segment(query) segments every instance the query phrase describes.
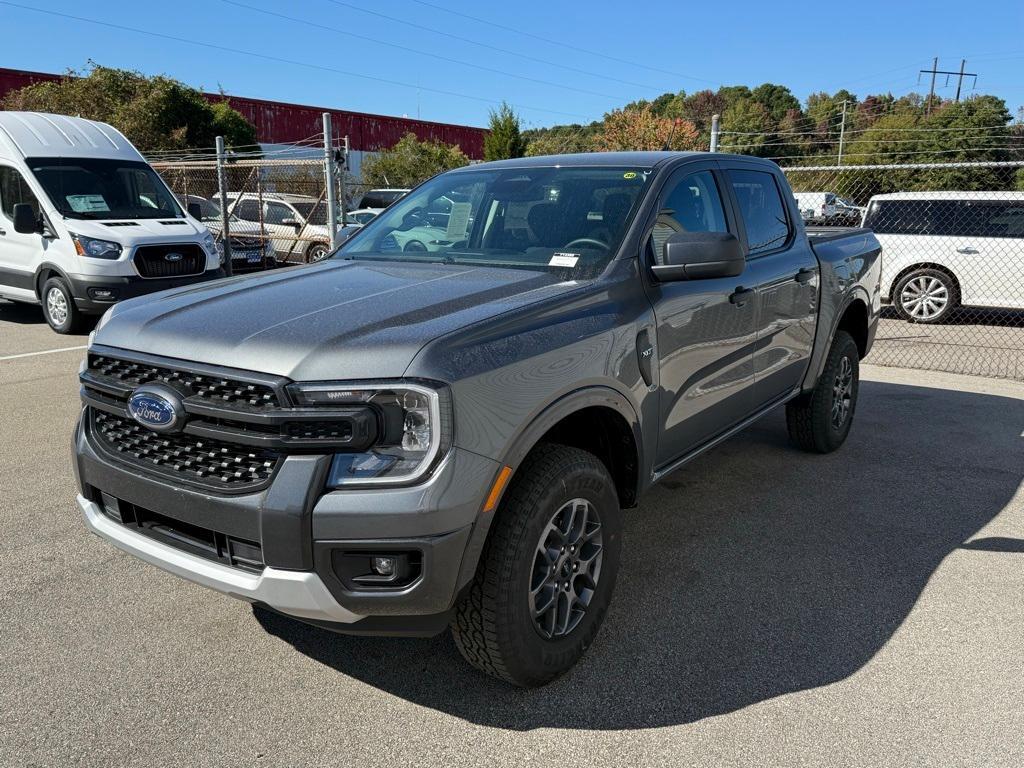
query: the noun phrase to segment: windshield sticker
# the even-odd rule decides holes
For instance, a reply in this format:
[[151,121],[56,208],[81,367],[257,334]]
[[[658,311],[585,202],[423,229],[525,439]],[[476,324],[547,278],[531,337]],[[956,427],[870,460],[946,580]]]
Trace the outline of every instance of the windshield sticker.
[[457,202],[451,204],[451,209],[446,230],[446,237],[448,240],[457,241],[465,239],[472,207],[472,203],[468,202]]
[[623,178],[626,179],[634,179],[637,177],[637,173],[632,171],[631,171],[623,173]]
[[80,195],[67,195],[65,198],[73,211],[77,213],[104,212],[109,212],[110,208],[106,203],[102,195],[90,194],[82,194]]
[[552,256],[548,266],[555,267],[575,267],[579,259],[579,254],[555,252]]

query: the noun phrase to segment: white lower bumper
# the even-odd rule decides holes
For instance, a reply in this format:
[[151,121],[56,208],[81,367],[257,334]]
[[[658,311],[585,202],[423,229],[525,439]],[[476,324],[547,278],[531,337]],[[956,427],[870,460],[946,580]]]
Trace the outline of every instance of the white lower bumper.
[[97,504],[79,495],[77,502],[89,529],[122,550],[177,576],[242,600],[263,603],[283,613],[303,618],[350,624],[362,618],[338,604],[317,574],[312,572],[283,570],[267,567],[259,574],[250,573],[176,549],[130,529],[108,518]]

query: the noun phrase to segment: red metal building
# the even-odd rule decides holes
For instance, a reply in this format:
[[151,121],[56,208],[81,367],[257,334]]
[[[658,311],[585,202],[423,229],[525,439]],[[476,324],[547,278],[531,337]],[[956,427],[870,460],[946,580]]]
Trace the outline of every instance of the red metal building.
[[[279,102],[242,97],[226,97],[233,108],[245,116],[256,128],[258,142],[266,144],[296,143],[322,132],[322,112],[331,112],[335,136],[349,135],[351,149],[357,151],[377,151],[391,147],[406,133],[412,131],[421,140],[435,140],[458,145],[470,159],[482,159],[485,129],[466,126]],[[0,68],[0,99],[10,91],[33,83],[60,80],[63,75]],[[205,93],[206,98],[213,102],[225,98],[218,94]]]

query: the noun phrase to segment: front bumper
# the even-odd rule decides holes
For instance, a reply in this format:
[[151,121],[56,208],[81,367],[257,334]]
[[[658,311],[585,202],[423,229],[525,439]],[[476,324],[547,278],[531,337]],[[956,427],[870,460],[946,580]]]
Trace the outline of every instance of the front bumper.
[[[112,275],[69,275],[70,288],[76,305],[79,310],[91,314],[101,313],[119,301],[164,290],[196,284],[224,277],[223,269],[216,268],[197,275],[160,279],[149,279],[138,276]],[[101,291],[109,291],[112,298],[101,298]]]
[[338,604],[316,573],[278,569],[269,566],[257,575],[232,567],[220,564],[167,545],[129,529],[106,516],[99,505],[79,495],[76,500],[88,528],[120,549],[170,573],[239,599],[266,604],[283,613],[300,618],[330,622],[351,623],[363,618]]
[[[480,545],[479,511],[497,463],[464,450],[452,449],[428,479],[414,487],[335,491],[323,491],[323,480],[329,457],[300,455],[286,457],[268,486],[256,492],[236,495],[216,494],[174,483],[170,478],[149,474],[98,451],[89,435],[88,419],[81,420],[75,432],[74,448],[80,508],[90,530],[123,550],[176,575],[231,596],[266,605],[276,611],[340,631],[379,634],[426,634],[444,628],[444,617],[474,573]],[[108,516],[103,509],[101,493],[176,521],[261,545],[264,568],[257,573],[186,551]],[[415,551],[421,569],[413,582],[394,588],[355,588],[344,583],[333,567],[335,553]]]

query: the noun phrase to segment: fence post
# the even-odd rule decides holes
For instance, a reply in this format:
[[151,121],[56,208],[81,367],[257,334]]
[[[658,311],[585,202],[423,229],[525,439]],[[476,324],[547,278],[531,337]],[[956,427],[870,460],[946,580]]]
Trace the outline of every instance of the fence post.
[[717,113],[712,116],[710,147],[710,152],[717,152],[718,150],[720,127],[720,117]]
[[227,183],[225,163],[225,145],[223,136],[216,136],[216,157],[218,189],[221,212],[222,233],[221,237],[224,255],[224,273],[229,276],[233,275],[229,224],[230,219],[227,195]]
[[338,245],[338,233],[337,229],[338,221],[335,176],[335,169],[332,144],[333,140],[331,114],[324,111],[323,116],[325,176],[326,190],[326,195],[328,210],[328,221],[330,236],[330,246],[333,251]]
[[347,210],[347,199],[346,178],[348,170],[349,144],[349,138],[347,134],[342,140],[341,167],[340,183],[341,211],[341,217],[343,226],[345,227]]

